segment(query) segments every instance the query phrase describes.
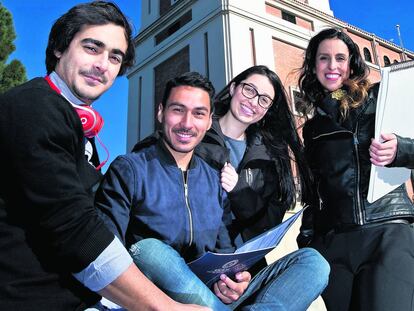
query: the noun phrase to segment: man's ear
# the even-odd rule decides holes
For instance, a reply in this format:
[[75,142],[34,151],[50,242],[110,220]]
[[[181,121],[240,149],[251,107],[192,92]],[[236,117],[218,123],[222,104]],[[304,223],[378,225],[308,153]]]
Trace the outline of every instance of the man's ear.
[[54,53],[54,54],[56,57],[56,58],[60,59],[62,55],[63,54],[59,51],[55,50]]
[[210,113],[209,118],[209,123],[207,129],[208,130],[211,128],[212,124],[212,117],[213,113]]
[[158,122],[161,123],[162,123],[163,115],[163,106],[161,102],[158,106],[157,117]]

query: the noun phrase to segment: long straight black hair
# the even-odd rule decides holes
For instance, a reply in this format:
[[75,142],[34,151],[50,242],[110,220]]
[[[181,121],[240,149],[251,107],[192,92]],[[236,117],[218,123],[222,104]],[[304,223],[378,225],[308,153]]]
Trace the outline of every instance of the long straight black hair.
[[292,169],[292,160],[296,163],[297,171],[297,175],[302,196],[302,202],[310,193],[310,173],[303,152],[303,146],[296,129],[293,116],[290,109],[285,89],[276,73],[265,66],[260,65],[251,67],[245,70],[232,79],[217,95],[214,102],[215,108],[215,115],[219,117],[224,116],[230,108],[231,97],[230,92],[230,86],[234,83],[235,87],[252,75],[257,74],[267,77],[274,88],[275,95],[273,99],[273,104],[267,111],[264,117],[259,121],[249,126],[246,131],[247,136],[257,132],[263,137],[263,141],[276,165],[279,180],[275,181],[279,184],[280,192],[278,200],[287,205],[288,208],[292,208],[296,202],[296,194],[298,189],[296,189]]

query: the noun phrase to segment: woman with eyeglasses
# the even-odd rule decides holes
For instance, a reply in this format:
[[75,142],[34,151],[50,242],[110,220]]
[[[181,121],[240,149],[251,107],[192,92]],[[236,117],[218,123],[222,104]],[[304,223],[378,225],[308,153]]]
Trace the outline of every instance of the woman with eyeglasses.
[[295,185],[292,158],[296,165],[296,174],[302,196],[307,196],[309,187],[309,175],[302,151],[302,146],[294,125],[293,117],[290,111],[285,91],[278,76],[265,66],[254,66],[242,72],[230,81],[226,87],[216,96],[214,106],[215,110],[212,127],[207,133],[197,152],[208,162],[221,170],[221,180],[223,188],[227,191],[231,204],[232,211],[235,217],[232,228],[233,238],[240,234],[244,242],[281,223],[286,210],[294,207],[298,185]]

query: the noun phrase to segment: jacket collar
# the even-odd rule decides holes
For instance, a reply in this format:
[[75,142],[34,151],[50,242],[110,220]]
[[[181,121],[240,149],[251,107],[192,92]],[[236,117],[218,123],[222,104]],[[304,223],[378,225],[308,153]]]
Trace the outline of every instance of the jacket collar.
[[[151,135],[139,142],[133,147],[132,152],[138,152],[143,149],[156,144],[157,153],[159,157],[161,162],[169,166],[173,166],[178,167],[178,166],[173,156],[169,150],[166,146],[163,137],[162,132],[158,130]],[[196,161],[193,155],[190,161],[189,168],[190,169],[196,168]]]
[[312,139],[319,136],[336,132],[352,132],[356,129],[353,128],[358,121],[367,110],[369,108],[375,109],[375,105],[370,107],[370,103],[375,102],[378,94],[379,84],[376,84],[369,90],[368,97],[365,102],[356,109],[351,109],[348,116],[346,121],[339,124],[333,120],[324,110],[319,107],[316,107],[314,117],[308,121],[305,127],[311,128],[312,132]]
[[230,154],[225,144],[224,135],[221,130],[217,117],[213,117],[212,127],[208,130],[203,140],[196,148],[195,153],[201,157],[205,161],[216,169],[221,170],[225,163],[230,161]]

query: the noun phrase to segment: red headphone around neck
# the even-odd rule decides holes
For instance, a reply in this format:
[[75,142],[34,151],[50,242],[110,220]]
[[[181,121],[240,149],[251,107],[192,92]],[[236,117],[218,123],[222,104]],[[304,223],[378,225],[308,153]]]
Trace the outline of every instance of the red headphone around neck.
[[102,116],[95,110],[92,108],[88,106],[81,106],[75,105],[71,103],[72,105],[75,109],[79,117],[83,127],[84,135],[89,138],[95,137],[103,127],[104,123]]
[[51,80],[49,76],[46,76],[45,79],[48,83],[51,88],[64,97],[69,101],[76,111],[79,116],[83,128],[84,134],[87,138],[91,138],[96,136],[102,128],[104,124],[104,121],[101,115],[95,110],[91,107],[87,106],[83,106],[74,104],[70,101],[62,94],[60,90]]
[[90,138],[96,137],[99,142],[106,152],[107,156],[105,160],[98,165],[95,169],[100,170],[106,163],[109,159],[109,152],[105,145],[103,144],[98,135],[99,131],[103,128],[104,122],[102,116],[95,110],[91,107],[87,106],[77,105],[74,104],[62,94],[61,90],[53,83],[49,76],[46,76],[45,79],[48,83],[51,88],[59,94],[63,96],[75,109],[81,121],[85,137]]

